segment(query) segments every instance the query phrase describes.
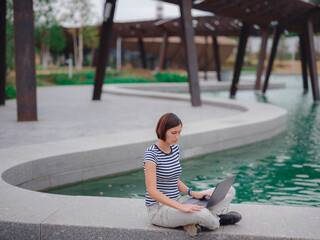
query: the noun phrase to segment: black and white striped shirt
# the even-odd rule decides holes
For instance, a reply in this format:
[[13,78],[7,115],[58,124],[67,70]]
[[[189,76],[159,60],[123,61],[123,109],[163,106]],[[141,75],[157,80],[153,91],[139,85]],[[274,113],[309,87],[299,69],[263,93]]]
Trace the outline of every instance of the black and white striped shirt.
[[[179,158],[180,154],[179,148],[177,145],[171,146],[171,153],[167,154],[163,152],[154,144],[147,149],[144,154],[144,167],[146,161],[150,161],[156,165],[157,189],[171,199],[175,198],[179,196],[178,184],[178,180],[181,174],[182,170],[180,164]],[[147,191],[145,201],[146,206],[150,206],[157,203],[159,203],[150,197]]]

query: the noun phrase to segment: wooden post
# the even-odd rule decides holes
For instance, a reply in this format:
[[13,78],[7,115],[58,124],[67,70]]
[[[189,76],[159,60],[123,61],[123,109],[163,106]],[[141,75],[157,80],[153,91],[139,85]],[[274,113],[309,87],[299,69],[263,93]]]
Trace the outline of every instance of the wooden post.
[[215,56],[216,69],[217,77],[218,81],[221,81],[221,68],[220,59],[219,46],[217,41],[217,37],[213,35],[212,36],[213,44],[214,58]]
[[14,30],[15,52],[16,85],[17,95],[17,109],[18,121],[36,121],[37,119],[36,85],[35,62],[35,52],[34,29],[33,6],[33,0],[13,0],[14,16]]
[[299,34],[299,41],[300,59],[302,71],[303,83],[304,92],[308,92],[308,80],[307,63],[307,57],[306,50],[305,37],[303,34]]
[[192,106],[201,106],[200,91],[198,79],[198,68],[197,55],[194,38],[194,30],[192,24],[192,20],[191,12],[192,4],[191,0],[180,0],[180,8],[182,28],[184,42],[186,55],[188,75],[189,87],[190,92],[191,96],[191,100]]
[[161,71],[164,69],[164,65],[165,61],[167,48],[168,42],[168,34],[165,30],[163,33],[163,39],[160,49],[159,57],[158,68],[158,69],[156,70]]
[[2,0],[1,2],[0,0],[0,42],[2,42],[2,44],[0,44],[0,105],[5,105],[5,98],[6,93],[5,88],[6,90],[6,0]]
[[266,53],[267,44],[268,36],[268,32],[269,32],[267,28],[265,29],[262,30],[261,40],[262,38],[261,44],[259,56],[259,61],[257,71],[255,86],[255,90],[260,90],[261,86],[261,77],[263,70],[264,66],[264,62]]
[[230,90],[230,96],[232,99],[235,95],[238,88],[238,84],[242,67],[244,59],[247,41],[249,35],[249,31],[250,27],[247,23],[243,23],[243,25],[241,31],[240,40],[238,46],[238,50],[235,65],[233,79],[232,84]]
[[139,38],[138,43],[139,43],[140,55],[141,62],[142,66],[142,68],[146,69],[147,68],[146,59],[144,47],[144,44],[142,38]]
[[312,89],[314,102],[319,102],[320,100],[319,90],[318,79],[315,50],[314,45],[314,41],[313,37],[314,35],[313,22],[311,17],[309,16],[306,23],[306,27],[307,35],[306,33],[307,47],[307,52],[309,69]]
[[272,70],[273,64],[275,57],[279,40],[283,30],[281,26],[278,25],[276,28],[276,30],[274,36],[272,48],[268,64],[266,75],[262,92],[263,92],[264,95],[266,91],[267,90],[269,78]]
[[93,100],[100,100],[101,96],[102,88],[104,80],[105,73],[105,69],[108,61],[109,56],[110,42],[113,24],[114,11],[115,11],[116,4],[116,0],[106,0],[105,4],[104,13],[104,20],[101,27],[100,32],[100,39],[97,63],[95,79],[93,96]]

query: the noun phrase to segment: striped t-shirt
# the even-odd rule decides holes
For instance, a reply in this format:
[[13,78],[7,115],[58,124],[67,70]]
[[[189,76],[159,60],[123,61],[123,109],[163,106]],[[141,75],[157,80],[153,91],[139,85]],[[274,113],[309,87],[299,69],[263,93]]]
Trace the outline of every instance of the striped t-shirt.
[[[144,154],[144,167],[146,161],[153,162],[156,166],[157,189],[171,199],[175,198],[179,196],[178,184],[178,180],[180,176],[182,171],[179,160],[179,156],[180,154],[178,145],[171,146],[171,153],[167,154],[163,152],[154,144],[147,149]],[[146,195],[145,202],[146,206],[150,206],[157,203],[154,199],[150,198],[148,193],[146,190]]]

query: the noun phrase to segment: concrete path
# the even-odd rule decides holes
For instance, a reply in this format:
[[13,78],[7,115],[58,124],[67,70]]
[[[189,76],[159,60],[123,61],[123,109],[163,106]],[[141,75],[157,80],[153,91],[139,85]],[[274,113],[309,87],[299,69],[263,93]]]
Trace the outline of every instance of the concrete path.
[[[65,184],[141,167],[141,151],[155,140],[154,128],[159,116],[166,112],[174,112],[181,117],[184,123],[183,135],[180,142],[184,153],[184,158],[253,142],[272,137],[285,129],[285,111],[274,106],[254,103],[246,103],[230,100],[217,100],[203,99],[203,106],[195,108],[191,107],[190,102],[186,100],[186,95],[169,94],[164,92],[143,92],[132,85],[128,88],[119,88],[112,86],[105,86],[102,101],[91,102],[92,86],[38,88],[38,107],[39,121],[26,123],[16,122],[16,106],[14,100],[8,101],[5,107],[0,107],[0,228],[0,239],[131,239],[188,239],[187,234],[180,229],[169,229],[152,226],[148,221],[143,200],[110,198],[54,195],[32,191]],[[244,219],[238,225],[222,227],[216,231],[202,233],[194,239],[320,239],[320,210],[316,208],[308,208],[235,204],[230,207],[242,213]],[[221,83],[202,87],[227,89],[229,84]],[[182,84],[169,84],[164,88],[175,89],[186,89]],[[252,83],[246,86],[252,88]]]
[[210,119],[231,116],[239,111],[235,110],[205,105],[196,108],[191,106],[190,102],[184,101],[174,101],[166,99],[148,98],[133,96],[127,96],[104,93],[100,101],[92,101],[93,86],[58,86],[56,87],[41,87],[37,89],[38,115],[38,122],[17,122],[16,104],[16,100],[9,100],[4,107],[0,107],[0,148],[20,146],[28,144],[48,142],[77,138],[116,133],[123,133],[137,130],[154,128],[160,116],[167,112],[174,112],[182,119],[183,123],[190,123]]

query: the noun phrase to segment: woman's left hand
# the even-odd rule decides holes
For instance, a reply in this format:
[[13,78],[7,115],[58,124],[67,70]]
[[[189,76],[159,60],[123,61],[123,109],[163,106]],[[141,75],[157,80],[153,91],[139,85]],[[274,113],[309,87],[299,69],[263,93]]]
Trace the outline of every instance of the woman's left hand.
[[195,197],[193,198],[201,199],[207,196],[209,196],[210,198],[211,194],[209,193],[204,193],[193,191],[190,192],[191,196]]

